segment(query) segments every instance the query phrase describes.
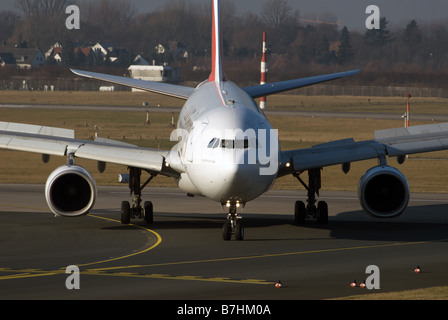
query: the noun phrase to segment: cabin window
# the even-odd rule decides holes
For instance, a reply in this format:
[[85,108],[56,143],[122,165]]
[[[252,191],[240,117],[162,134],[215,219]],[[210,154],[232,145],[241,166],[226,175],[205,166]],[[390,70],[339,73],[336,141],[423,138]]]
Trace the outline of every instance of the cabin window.
[[221,148],[234,149],[248,149],[249,147],[249,139],[247,138],[235,140],[231,139],[224,139],[220,140],[219,138],[213,138],[208,144],[207,148],[216,148],[220,146]]

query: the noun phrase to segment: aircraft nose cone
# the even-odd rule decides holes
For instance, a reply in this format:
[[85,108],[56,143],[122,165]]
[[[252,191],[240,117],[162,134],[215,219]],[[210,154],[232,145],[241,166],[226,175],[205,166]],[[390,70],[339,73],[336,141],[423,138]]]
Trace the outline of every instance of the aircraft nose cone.
[[225,201],[233,199],[245,202],[253,199],[257,197],[267,190],[271,185],[275,178],[275,175],[264,175],[260,174],[260,166],[257,164],[229,164],[221,166],[220,171],[222,186],[221,193],[222,201]]

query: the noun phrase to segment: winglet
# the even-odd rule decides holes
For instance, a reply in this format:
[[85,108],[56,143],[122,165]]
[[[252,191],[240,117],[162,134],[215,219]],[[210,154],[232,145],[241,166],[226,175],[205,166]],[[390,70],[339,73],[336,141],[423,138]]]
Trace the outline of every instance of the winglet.
[[220,0],[213,0],[213,9],[212,32],[212,64],[211,73],[209,77],[209,81],[213,81],[218,83],[225,80],[222,69],[222,38],[220,20]]

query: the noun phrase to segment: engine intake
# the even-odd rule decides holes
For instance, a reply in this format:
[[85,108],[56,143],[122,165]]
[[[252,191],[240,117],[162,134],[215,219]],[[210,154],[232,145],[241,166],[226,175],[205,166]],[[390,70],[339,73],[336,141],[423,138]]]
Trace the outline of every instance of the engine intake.
[[401,172],[395,168],[387,166],[377,166],[368,170],[360,179],[358,190],[358,194],[361,205],[365,211],[373,217],[384,218],[393,218],[402,214],[407,207],[410,198],[409,187],[407,180]]
[[66,217],[75,217],[87,214],[93,206],[95,201],[97,192],[96,183],[92,175],[85,169],[79,166],[72,165],[74,166],[61,166],[51,173],[47,180],[45,190],[45,194],[48,206],[54,214]]

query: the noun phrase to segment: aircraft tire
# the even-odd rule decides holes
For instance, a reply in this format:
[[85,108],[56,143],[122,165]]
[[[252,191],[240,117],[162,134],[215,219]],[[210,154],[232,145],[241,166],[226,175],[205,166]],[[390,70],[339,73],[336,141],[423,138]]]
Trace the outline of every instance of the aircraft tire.
[[305,224],[306,216],[307,214],[304,202],[302,201],[296,201],[295,204],[295,209],[294,211],[295,223],[299,225],[304,224]]
[[127,201],[122,201],[121,206],[121,223],[124,224],[129,224],[130,222],[130,203]]
[[327,224],[328,222],[328,204],[324,201],[320,201],[318,202],[317,211],[317,219],[319,224]]
[[144,219],[147,224],[152,224],[153,222],[153,205],[151,201],[145,201],[144,206]]
[[235,229],[235,240],[240,241],[242,241],[244,238],[244,229],[243,225],[241,221],[237,221]]
[[223,226],[222,233],[223,240],[228,241],[231,239],[231,225],[229,221],[226,221]]

